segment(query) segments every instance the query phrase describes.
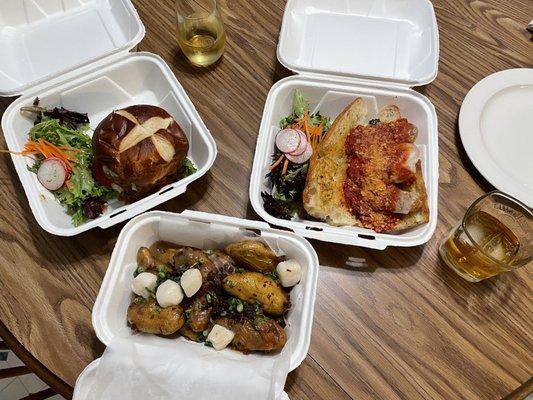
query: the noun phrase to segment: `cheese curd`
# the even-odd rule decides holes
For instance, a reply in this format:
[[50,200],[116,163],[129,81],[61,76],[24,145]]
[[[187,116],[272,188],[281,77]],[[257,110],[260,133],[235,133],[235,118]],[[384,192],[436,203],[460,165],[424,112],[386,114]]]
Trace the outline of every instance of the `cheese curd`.
[[177,283],[172,280],[167,280],[158,286],[156,294],[156,299],[159,305],[163,308],[180,304],[183,300],[184,296],[181,286]]
[[290,259],[285,261],[281,262],[277,265],[276,271],[279,277],[281,285],[284,287],[290,287],[294,286],[301,280],[302,274],[302,270],[301,266],[295,259]]
[[133,280],[132,285],[132,290],[135,294],[144,298],[148,298],[153,292],[157,284],[157,276],[151,273],[146,272],[142,272],[136,276]]
[[187,297],[191,297],[198,292],[202,284],[202,276],[200,270],[196,268],[192,268],[184,272],[180,280],[181,286]]

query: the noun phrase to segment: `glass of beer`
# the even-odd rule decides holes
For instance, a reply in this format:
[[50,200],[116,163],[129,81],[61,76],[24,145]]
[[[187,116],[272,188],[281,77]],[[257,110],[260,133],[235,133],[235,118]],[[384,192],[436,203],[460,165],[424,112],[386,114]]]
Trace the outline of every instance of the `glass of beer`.
[[185,55],[191,63],[197,66],[206,67],[216,62],[222,55],[225,47],[226,39],[226,35],[222,20],[217,7],[216,0],[176,0],[178,44]]
[[460,223],[443,242],[439,250],[440,256],[445,263],[461,276],[471,282],[477,282],[491,277],[527,265],[533,258],[533,213],[527,206],[516,199],[500,191],[493,191],[481,197],[471,205]]

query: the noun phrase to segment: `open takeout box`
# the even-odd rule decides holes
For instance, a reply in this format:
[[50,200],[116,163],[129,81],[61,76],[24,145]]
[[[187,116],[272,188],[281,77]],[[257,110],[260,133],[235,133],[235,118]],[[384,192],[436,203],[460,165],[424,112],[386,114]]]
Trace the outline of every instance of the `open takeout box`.
[[[127,325],[126,318],[127,310],[132,298],[131,285],[136,264],[136,255],[139,247],[149,245],[159,240],[206,249],[211,248],[222,248],[243,233],[258,235],[262,238],[274,242],[281,251],[289,258],[296,259],[302,266],[303,274],[300,283],[291,290],[291,308],[287,316],[286,330],[290,352],[290,370],[297,368],[305,358],[309,348],[318,273],[318,256],[308,241],[293,233],[272,229],[266,223],[186,210],[181,214],[156,211],[149,212],[136,217],[126,224],[119,236],[92,312],[92,321],[97,337],[107,346],[117,337],[133,340],[136,335]],[[98,359],[86,368],[77,381],[74,396],[74,400],[92,400],[88,395],[95,382]],[[174,339],[164,338],[154,335],[146,335],[150,347],[159,348],[173,340],[184,341],[191,346],[196,346],[205,353],[213,355],[214,350],[198,343],[188,342],[183,338]],[[269,355],[256,354],[244,355],[228,349],[216,353],[218,357],[241,357],[245,360]]]
[[[429,84],[437,76],[438,54],[438,30],[433,8],[429,0],[288,0],[283,19],[277,52],[278,60],[297,75],[283,79],[273,85],[267,97],[259,133],[250,184],[250,200],[255,211],[265,220],[274,225],[288,228],[302,236],[326,241],[379,249],[389,246],[415,246],[427,242],[435,232],[437,220],[438,180],[438,136],[436,111],[430,101],[410,87]],[[289,221],[270,216],[264,209],[261,192],[269,191],[266,178],[274,149],[274,138],[279,128],[279,121],[292,112],[292,98],[295,89],[301,89],[311,106],[311,110],[333,119],[356,97],[365,98],[371,115],[386,105],[397,104],[402,114],[418,127],[419,134],[415,144],[421,149],[422,168],[427,190],[430,213],[429,223],[398,233],[377,233],[360,227],[335,227],[322,222],[297,218]]]
[[0,3],[0,43],[4,55],[0,59],[0,96],[23,95],[8,107],[2,118],[2,128],[9,150],[18,152],[24,145],[32,122],[19,114],[20,107],[31,105],[35,97],[39,97],[42,105],[47,107],[60,106],[76,111],[88,113],[93,129],[106,116],[114,110],[134,104],[153,104],[165,109],[178,121],[189,141],[190,147],[188,156],[197,167],[197,173],[164,187],[157,192],[131,204],[111,200],[106,214],[75,228],[64,209],[38,181],[35,174],[27,170],[32,161],[20,156],[11,156],[35,218],[41,227],[51,233],[64,236],[75,235],[95,227],[107,228],[141,213],[183,193],[189,184],[203,175],[212,166],[217,152],[214,140],[182,87],[166,63],[159,56],[149,53],[129,53],[144,37],[145,29],[130,0],[5,0]]

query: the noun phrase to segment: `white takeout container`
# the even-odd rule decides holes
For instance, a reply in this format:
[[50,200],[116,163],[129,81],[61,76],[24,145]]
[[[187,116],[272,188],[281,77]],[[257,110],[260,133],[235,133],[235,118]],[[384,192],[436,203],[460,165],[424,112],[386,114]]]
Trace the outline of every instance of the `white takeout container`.
[[[139,247],[148,246],[159,240],[195,247],[223,248],[243,231],[259,235],[268,240],[276,240],[279,247],[288,257],[298,260],[302,266],[303,274],[301,281],[291,291],[291,308],[288,314],[286,330],[292,353],[290,359],[290,372],[298,367],[306,356],[309,349],[319,264],[316,253],[308,241],[292,233],[273,229],[263,222],[246,220],[213,214],[186,210],[180,214],[157,211],[149,212],[136,217],[126,224],[119,236],[92,312],[92,321],[95,332],[100,341],[108,346],[116,336],[128,339],[137,334],[127,327],[127,310],[132,298],[131,285],[136,264],[136,255]],[[94,380],[95,371],[98,359],[87,367],[78,378],[73,399],[79,400],[85,399]],[[193,343],[181,337],[177,339],[170,339],[154,335],[147,335],[155,347],[172,340],[186,341],[192,346],[203,346],[203,344]],[[252,354],[245,357],[264,357],[269,355],[256,355]],[[227,348],[220,353],[233,352]]]
[[167,64],[159,56],[149,53],[129,53],[144,38],[145,29],[130,0],[7,0],[0,3],[0,52],[0,96],[23,94],[8,107],[2,118],[2,128],[9,150],[21,151],[27,139],[27,134],[33,123],[19,113],[20,107],[31,105],[35,97],[39,97],[42,105],[48,107],[57,106],[88,114],[93,130],[102,119],[114,110],[134,104],[151,104],[164,108],[178,121],[189,141],[189,157],[199,170],[195,174],[161,188],[158,192],[127,205],[117,200],[110,201],[108,211],[101,216],[77,227],[72,226],[71,218],[51,193],[39,183],[35,174],[27,170],[33,160],[19,156],[11,156],[35,218],[42,228],[51,233],[63,236],[72,236],[95,227],[106,228],[128,219],[183,193],[190,183],[204,175],[214,162],[217,152],[214,140],[182,87]]
[[[384,250],[388,246],[415,246],[427,242],[435,231],[437,219],[438,181],[438,133],[437,116],[433,105],[426,97],[411,89],[412,86],[429,84],[437,75],[438,55],[438,29],[433,8],[429,0],[288,0],[285,11],[277,50],[278,60],[297,75],[283,79],[274,84],[267,97],[259,133],[250,184],[250,200],[255,211],[265,220],[274,225],[285,227],[302,236],[326,241]],[[427,190],[430,213],[429,223],[397,233],[377,233],[371,230],[357,227],[337,227],[321,222],[296,218],[289,221],[273,217],[265,211],[260,192],[270,192],[266,178],[274,149],[274,140],[281,118],[291,114],[294,89],[301,89],[313,111],[319,111],[333,120],[354,98],[361,97],[367,101],[370,118],[386,105],[397,104],[402,114],[418,127],[419,133],[416,143],[422,153],[422,168]]]

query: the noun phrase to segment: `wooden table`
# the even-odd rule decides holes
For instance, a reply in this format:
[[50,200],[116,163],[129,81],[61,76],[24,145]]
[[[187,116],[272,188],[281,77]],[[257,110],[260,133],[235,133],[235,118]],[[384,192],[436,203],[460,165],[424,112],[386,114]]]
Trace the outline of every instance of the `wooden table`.
[[[439,223],[432,241],[416,248],[377,251],[313,241],[321,262],[311,349],[302,366],[289,375],[286,388],[292,399],[496,399],[507,395],[528,381],[533,374],[532,273],[531,266],[476,285],[464,281],[438,262],[437,245],[474,199],[492,188],[473,167],[462,146],[457,132],[457,118],[462,99],[475,82],[497,70],[533,66],[533,42],[524,27],[533,16],[532,0],[434,0],[440,31],[441,58],[439,75],[431,85],[418,89],[434,103],[439,117],[440,172]],[[220,5],[229,35],[227,50],[221,64],[205,71],[189,67],[177,49],[174,37],[173,0],[134,0],[148,31],[138,49],[160,54],[172,68],[217,141],[219,153],[211,173],[189,187],[187,194],[165,204],[160,208],[178,212],[188,208],[246,218],[257,218],[248,201],[248,184],[258,129],[267,92],[274,82],[290,74],[276,60],[276,46],[284,5],[283,0],[220,0]],[[96,230],[71,238],[55,237],[44,232],[35,221],[9,157],[0,158],[1,181],[0,226],[0,318],[13,335],[46,368],[71,386],[82,369],[104,351],[91,327],[91,310],[121,225],[104,231]],[[344,265],[348,257],[366,258],[370,267],[358,271]],[[0,102],[2,113],[12,99]]]

